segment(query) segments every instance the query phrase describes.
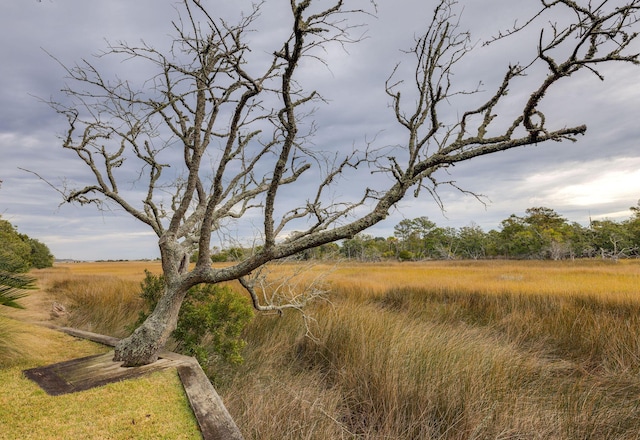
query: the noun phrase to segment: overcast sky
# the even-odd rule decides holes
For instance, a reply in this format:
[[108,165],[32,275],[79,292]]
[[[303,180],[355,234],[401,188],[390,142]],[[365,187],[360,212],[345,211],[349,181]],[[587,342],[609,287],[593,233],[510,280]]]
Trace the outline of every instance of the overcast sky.
[[[101,1],[85,0],[3,0],[0,4],[0,157],[0,215],[26,234],[47,244],[56,257],[88,260],[154,258],[158,256],[156,239],[146,227],[119,211],[101,212],[90,206],[61,205],[61,196],[44,182],[19,168],[34,170],[60,186],[66,181],[78,184],[89,184],[79,163],[61,149],[59,135],[65,131],[65,121],[37,98],[57,97],[65,82],[65,73],[46,51],[68,66],[105,48],[105,40],[138,43],[141,39],[159,48],[167,46],[176,14],[173,0]],[[367,232],[375,236],[393,236],[393,226],[404,218],[427,216],[441,226],[462,227],[474,222],[486,230],[498,228],[499,222],[512,214],[523,215],[526,207],[547,206],[571,221],[587,224],[590,218],[627,219],[630,215],[628,208],[640,200],[640,70],[620,65],[603,70],[607,81],[601,82],[592,75],[582,75],[555,88],[544,101],[547,118],[556,128],[586,123],[589,131],[575,143],[553,143],[509,151],[456,166],[446,178],[463,188],[486,196],[485,205],[459,192],[443,189],[444,214],[427,194],[404,200],[384,223]],[[385,81],[397,61],[406,61],[400,49],[408,49],[431,15],[435,2],[426,0],[379,0],[377,17],[360,17],[368,26],[366,39],[346,52],[335,48],[325,54],[330,67],[309,69],[309,81],[318,87],[330,104],[316,111],[318,133],[315,143],[322,148],[331,148],[327,144],[351,147],[374,137],[386,145],[402,144],[403,140],[383,89]],[[471,89],[481,81],[489,94],[510,63],[529,61],[536,41],[521,37],[485,48],[480,44],[454,78],[459,89]],[[505,29],[539,2],[531,0],[459,1],[464,7],[461,26],[471,28],[473,42],[480,42]],[[285,0],[269,0],[253,37],[259,50],[290,25],[277,9],[290,3]],[[213,14],[222,14],[230,20],[247,1],[232,2],[205,0]],[[460,114],[471,107],[455,100],[449,110],[451,115]],[[146,72],[134,71],[130,75],[144,77]],[[366,172],[360,179],[371,179]],[[511,94],[519,95],[515,86]]]

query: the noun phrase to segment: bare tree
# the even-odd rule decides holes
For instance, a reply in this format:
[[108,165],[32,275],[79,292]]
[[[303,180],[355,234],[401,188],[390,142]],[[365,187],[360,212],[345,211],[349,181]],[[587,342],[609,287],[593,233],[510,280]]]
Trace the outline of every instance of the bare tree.
[[[66,70],[74,85],[65,90],[69,100],[50,104],[69,121],[62,147],[75,153],[91,172],[95,183],[76,189],[62,189],[66,201],[87,204],[115,203],[157,234],[166,286],[158,305],[145,322],[117,346],[115,357],[129,367],[153,362],[174,328],[182,302],[189,288],[200,283],[216,283],[237,279],[249,290],[257,308],[272,310],[286,305],[260,304],[255,273],[266,264],[327,243],[351,237],[383,220],[407,193],[425,190],[437,197],[436,171],[478,157],[518,147],[552,141],[573,141],[587,130],[585,125],[559,128],[546,119],[539,106],[554,85],[584,69],[601,78],[599,65],[617,62],[638,64],[638,54],[628,52],[637,35],[639,0],[584,2],[565,0],[542,0],[537,15],[492,40],[501,40],[536,25],[546,13],[567,13],[574,19],[567,25],[548,24],[537,40],[537,56],[528,64],[506,66],[502,82],[483,104],[464,110],[454,123],[445,123],[440,113],[450,99],[467,96],[453,88],[454,68],[474,47],[467,32],[460,31],[455,0],[440,0],[429,25],[410,51],[413,61],[410,78],[400,78],[402,69],[392,67],[385,88],[391,102],[395,121],[404,131],[402,151],[394,157],[371,145],[342,156],[320,152],[308,140],[317,128],[310,117],[312,106],[323,98],[316,90],[305,90],[299,77],[303,59],[320,62],[326,45],[358,43],[354,17],[367,11],[349,8],[340,0],[326,9],[316,0],[290,0],[290,36],[266,59],[250,52],[247,36],[264,5],[258,5],[234,25],[212,16],[198,0],[183,0],[181,19],[173,23],[176,37],[171,49],[163,52],[147,45],[113,44],[103,56],[122,56],[129,62],[148,62],[157,72],[139,89],[126,80],[104,78],[96,64],[85,60]],[[260,225],[253,252],[229,267],[211,267],[211,244],[214,237],[239,218],[258,214]],[[508,124],[494,124],[496,106],[504,104],[513,81],[542,66],[545,72],[528,92],[528,98]],[[384,190],[366,188],[351,202],[335,198],[331,190],[345,172],[367,173],[372,169],[384,175],[388,184]],[[319,176],[314,193],[305,193],[295,206],[286,190],[310,175]],[[143,193],[131,195],[122,183],[133,174]],[[187,264],[196,250],[198,257],[194,267]]]

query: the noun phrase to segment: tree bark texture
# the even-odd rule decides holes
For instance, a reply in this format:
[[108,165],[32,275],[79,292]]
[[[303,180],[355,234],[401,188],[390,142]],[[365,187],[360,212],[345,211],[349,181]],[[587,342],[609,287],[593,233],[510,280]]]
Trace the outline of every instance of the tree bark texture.
[[131,367],[144,365],[155,362],[158,358],[158,352],[162,350],[171,334],[176,327],[178,316],[186,291],[167,287],[164,293],[160,298],[157,305],[151,314],[130,336],[120,341],[115,348],[114,360],[123,362],[122,366]]

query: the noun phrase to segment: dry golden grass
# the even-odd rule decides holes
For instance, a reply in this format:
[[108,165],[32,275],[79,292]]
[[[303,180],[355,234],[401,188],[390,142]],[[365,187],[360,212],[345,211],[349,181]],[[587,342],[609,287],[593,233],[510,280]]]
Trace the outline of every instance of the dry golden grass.
[[[635,300],[640,296],[637,287],[640,283],[640,260],[623,260],[616,263],[602,260],[550,261],[516,261],[490,260],[486,261],[443,261],[408,263],[342,263],[336,264],[318,263],[305,268],[305,274],[311,279],[324,273],[336,292],[357,296],[383,292],[392,287],[411,287],[429,289],[447,289],[465,292],[492,294],[496,293],[523,294],[582,294],[602,296],[609,300]],[[55,268],[33,271],[40,284],[44,288],[54,280],[63,280],[81,275],[94,276],[113,276],[123,280],[139,282],[143,279],[145,270],[161,274],[161,266],[159,261],[142,261],[138,262],[97,262],[56,264]],[[295,271],[299,266],[295,264],[283,264],[275,266],[278,273]]]
[[[508,261],[481,261],[477,262],[449,262],[318,265],[304,269],[309,281],[324,273],[332,291],[327,300],[316,303],[306,311],[312,320],[303,320],[299,313],[258,316],[246,330],[245,364],[235,368],[221,367],[215,382],[230,411],[248,439],[518,439],[640,439],[640,291],[640,261],[607,262],[599,261],[552,262]],[[133,310],[144,269],[159,272],[158,262],[136,263],[88,263],[63,265],[37,275],[49,288],[50,299],[65,297],[53,287],[75,279],[91,286],[90,292],[71,286],[79,313],[101,315],[100,309],[126,302]],[[300,269],[296,264],[274,266],[278,275]]]
[[69,279],[53,282],[48,289],[49,294],[57,298],[60,303],[64,304],[67,310],[67,315],[60,321],[63,325],[117,337],[126,337],[131,330],[127,327],[135,321],[142,306],[142,301],[136,294],[139,290],[139,283],[131,280],[121,279],[111,275],[81,275]]
[[[300,317],[259,318],[246,333],[250,343],[245,366],[220,387],[240,426],[259,427],[270,434],[263,436],[250,427],[250,438],[483,439],[508,438],[570,439],[581,438],[623,439],[640,438],[640,348],[637,336],[640,331],[640,303],[638,299],[638,261],[613,264],[602,262],[482,262],[393,264],[349,264],[338,267],[327,277],[333,288],[330,303],[320,303],[309,311],[317,323],[313,330],[316,340],[306,339]],[[316,411],[299,413],[292,409],[293,402]],[[326,268],[318,266],[306,274],[312,276]]]
[[130,331],[129,326],[137,319],[143,303],[139,297],[140,283],[144,276],[144,271],[148,270],[158,274],[162,270],[159,262],[143,262],[104,262],[56,264],[53,268],[34,271],[32,273],[37,279],[41,292],[32,299],[34,307],[26,307],[40,310],[40,320],[44,320],[43,307],[50,311],[53,301],[63,304],[67,310],[68,314],[55,320],[56,325],[68,326],[117,337],[125,337]]
[[488,294],[505,293],[514,294],[574,294],[603,295],[610,299],[636,299],[638,295],[638,285],[640,281],[640,262],[636,260],[623,261],[616,263],[597,260],[581,261],[513,261],[492,260],[480,261],[409,263],[347,264],[338,268],[330,278],[337,290],[355,291],[354,293],[379,293],[393,287],[413,287],[431,290],[444,288],[461,292],[470,292]]
[[160,261],[124,261],[120,262],[92,262],[70,263],[56,263],[53,268],[42,270],[56,274],[60,271],[64,271],[76,275],[107,275],[116,276],[123,279],[131,279],[136,280],[144,278],[144,271],[148,270],[154,273],[160,273],[162,269]]

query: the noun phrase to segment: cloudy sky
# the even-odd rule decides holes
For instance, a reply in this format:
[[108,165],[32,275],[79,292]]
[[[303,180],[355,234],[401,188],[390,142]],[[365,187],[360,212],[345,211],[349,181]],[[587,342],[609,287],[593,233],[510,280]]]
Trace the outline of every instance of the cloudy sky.
[[[23,168],[39,173],[55,185],[91,183],[79,163],[61,149],[59,139],[66,122],[40,100],[59,97],[66,73],[47,53],[69,66],[106,48],[105,40],[137,43],[142,40],[159,48],[167,46],[176,14],[174,0],[99,1],[89,0],[3,0],[0,5],[0,77],[2,81],[0,92],[0,215],[26,234],[47,244],[57,258],[87,259],[129,259],[158,257],[155,237],[146,228],[117,209],[101,213],[94,208],[62,204],[59,193]],[[441,190],[445,213],[427,195],[404,200],[384,223],[369,231],[374,236],[391,236],[394,225],[404,218],[427,216],[441,226],[461,227],[474,222],[489,231],[511,214],[523,215],[526,208],[540,206],[550,207],[566,218],[586,225],[590,218],[626,219],[630,214],[628,208],[640,200],[640,69],[618,65],[603,70],[607,81],[601,82],[592,75],[580,75],[551,91],[545,101],[546,121],[556,128],[586,123],[589,131],[575,143],[544,144],[485,157],[452,168],[446,179],[455,181],[458,186],[485,196],[485,204],[454,190]],[[396,62],[407,62],[401,49],[408,49],[433,12],[434,2],[425,0],[378,0],[377,17],[359,17],[366,25],[366,39],[346,51],[336,48],[324,54],[329,66],[307,69],[309,80],[321,91],[329,104],[316,112],[318,132],[315,144],[324,148],[331,144],[350,148],[372,138],[387,145],[401,145],[404,139],[394,120],[383,86]],[[509,64],[529,61],[536,41],[526,34],[485,48],[479,44],[525,16],[539,2],[531,0],[506,0],[462,1],[461,27],[470,29],[476,48],[456,72],[454,79],[456,88],[469,91],[482,82],[481,90],[491,92]],[[283,0],[269,0],[252,36],[258,51],[276,47],[271,41],[287,29],[286,15],[278,12],[290,2]],[[232,19],[249,1],[232,2],[204,0],[212,12]],[[451,102],[450,115],[461,114],[473,106],[460,99]],[[145,78],[145,72],[136,71],[128,74]],[[520,92],[515,85],[510,93],[517,98]],[[363,182],[372,177],[366,171],[360,178]]]

